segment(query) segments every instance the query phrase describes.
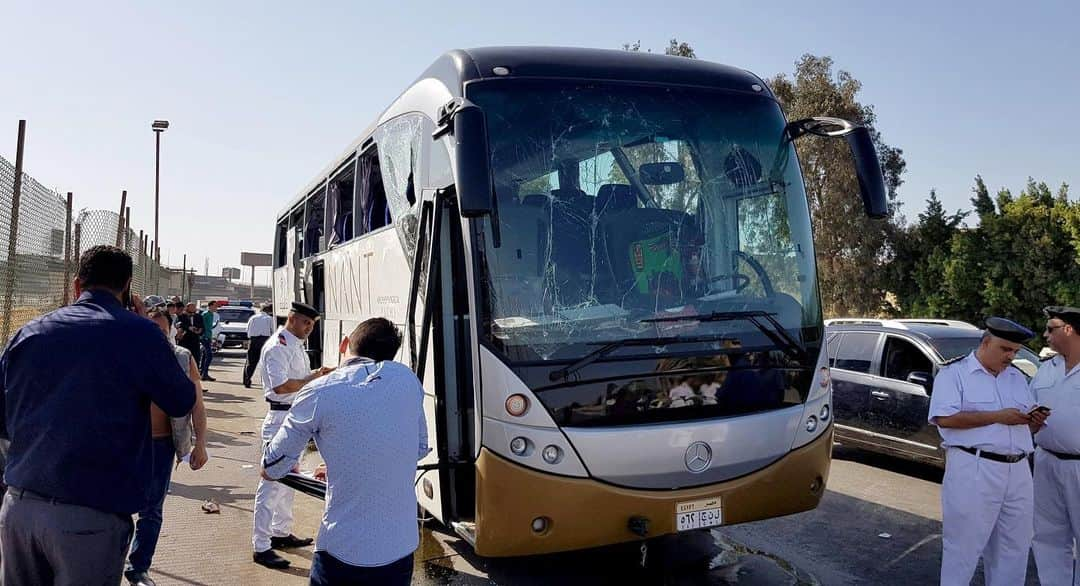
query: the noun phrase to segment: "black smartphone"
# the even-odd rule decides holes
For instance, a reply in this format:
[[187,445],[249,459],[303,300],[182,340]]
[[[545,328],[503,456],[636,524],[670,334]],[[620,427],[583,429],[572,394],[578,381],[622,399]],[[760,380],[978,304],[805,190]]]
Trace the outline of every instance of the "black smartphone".
[[1045,406],[1036,406],[1031,409],[1028,413],[1029,416],[1035,413],[1035,412],[1039,412],[1047,416],[1051,411],[1051,409]]
[[134,306],[131,295],[130,286],[125,288],[122,294],[122,302],[125,308],[130,310],[134,309]]

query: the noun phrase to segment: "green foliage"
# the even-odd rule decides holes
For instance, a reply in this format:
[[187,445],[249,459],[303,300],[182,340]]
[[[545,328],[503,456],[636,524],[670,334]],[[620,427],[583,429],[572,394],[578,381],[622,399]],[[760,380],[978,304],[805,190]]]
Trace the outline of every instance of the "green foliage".
[[961,319],[979,324],[989,315],[1007,316],[1037,330],[1042,322],[1041,307],[1055,304],[1080,305],[1080,204],[1068,200],[1068,186],[1063,184],[1055,193],[1044,183],[1030,179],[1017,198],[1007,189],[1000,190],[993,202],[981,177],[976,177],[972,205],[979,219],[979,225],[971,229],[960,225],[966,212],[945,216],[933,192],[926,213],[920,214],[918,223],[907,227],[898,234],[890,275],[898,303],[897,312],[903,315]]

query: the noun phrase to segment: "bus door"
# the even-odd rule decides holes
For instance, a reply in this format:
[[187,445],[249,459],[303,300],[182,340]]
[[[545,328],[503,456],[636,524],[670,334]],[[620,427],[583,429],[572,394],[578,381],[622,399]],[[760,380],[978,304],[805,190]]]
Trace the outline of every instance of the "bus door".
[[468,296],[461,220],[451,193],[425,193],[415,257],[409,308],[409,331],[419,334],[410,340],[409,353],[412,364],[434,403],[427,411],[429,419],[434,412],[434,435],[429,433],[429,442],[435,453],[422,463],[418,495],[423,506],[442,522],[451,525],[458,521],[471,521],[475,516],[474,427],[475,400],[472,381],[471,335],[469,331]]
[[[311,297],[306,301],[315,308],[320,316],[324,316],[326,308],[325,299],[325,268],[324,261],[311,262]],[[312,369],[322,367],[323,338],[324,320],[320,319],[315,322],[314,328],[308,338],[308,345],[307,349]]]

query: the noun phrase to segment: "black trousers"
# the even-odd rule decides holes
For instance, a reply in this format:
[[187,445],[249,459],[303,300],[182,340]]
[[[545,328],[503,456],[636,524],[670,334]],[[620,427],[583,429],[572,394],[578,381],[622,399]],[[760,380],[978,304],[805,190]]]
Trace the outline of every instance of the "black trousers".
[[250,385],[252,381],[252,377],[259,361],[263,347],[266,342],[269,338],[268,336],[254,336],[249,339],[249,345],[247,350],[245,364],[243,372],[243,381],[244,385]]
[[186,349],[191,353],[197,367],[201,365],[201,356],[202,352],[200,340],[198,336],[194,334],[186,334],[181,340],[178,345]]
[[341,585],[362,586],[366,585],[381,586],[408,586],[411,582],[413,570],[413,553],[385,566],[369,567],[354,566],[341,561],[324,551],[316,551],[313,557],[309,580],[309,586],[332,586]]

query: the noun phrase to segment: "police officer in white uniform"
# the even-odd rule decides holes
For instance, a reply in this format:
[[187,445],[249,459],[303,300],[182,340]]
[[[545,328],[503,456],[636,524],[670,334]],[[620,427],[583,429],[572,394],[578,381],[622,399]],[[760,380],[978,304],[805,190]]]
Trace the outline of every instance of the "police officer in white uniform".
[[969,585],[981,556],[984,562],[985,583],[989,586],[1013,586],[1024,583],[1032,537],[1032,480],[1027,457],[1033,450],[1031,432],[1044,419],[1041,414],[1028,414],[1035,404],[1022,371],[1010,365],[1021,344],[1034,336],[1033,332],[1007,319],[993,317],[986,319],[986,330],[979,346],[974,352],[945,366],[935,377],[928,420],[938,427],[946,449],[946,469],[942,486],[943,542],[941,585]]
[[1075,549],[1080,540],[1080,308],[1056,306],[1043,309],[1048,321],[1044,335],[1057,355],[1043,362],[1031,383],[1031,389],[1037,403],[1050,409],[1046,424],[1035,434],[1034,500],[1035,504],[1033,549],[1040,581],[1045,586],[1080,585],[1080,573],[1075,556]]
[[[294,302],[285,325],[277,330],[274,337],[264,346],[259,363],[265,399],[269,404],[270,409],[264,420],[261,435],[264,442],[270,441],[279,429],[297,392],[309,382],[334,370],[326,367],[311,371],[309,359],[304,347],[304,342],[310,334],[319,315],[315,308],[305,304]],[[253,558],[256,563],[273,568],[285,568],[291,564],[279,555],[273,550],[308,546],[314,541],[310,538],[301,539],[291,534],[293,490],[285,485],[263,479],[259,481],[254,504]]]

